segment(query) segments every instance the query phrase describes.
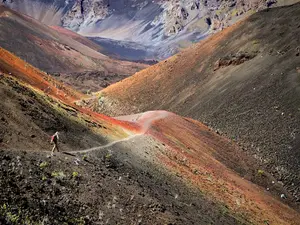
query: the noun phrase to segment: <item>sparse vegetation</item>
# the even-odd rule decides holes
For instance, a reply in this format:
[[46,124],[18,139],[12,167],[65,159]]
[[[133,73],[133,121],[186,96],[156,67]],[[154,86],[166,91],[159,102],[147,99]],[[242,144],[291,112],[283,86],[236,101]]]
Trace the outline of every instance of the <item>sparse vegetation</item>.
[[220,210],[223,216],[224,215],[225,215],[229,213],[229,209],[227,205],[222,205],[220,206]]
[[42,177],[42,181],[48,180],[47,179],[47,178],[44,174]]
[[[17,206],[10,206],[6,204],[3,204],[0,208],[0,218],[3,217],[6,223],[4,224],[17,225],[21,225],[19,224],[26,225],[43,225],[45,224],[43,220],[37,220],[32,217],[29,216]],[[86,224],[83,217],[79,217],[81,218],[78,218],[66,219],[68,221],[62,224],[67,224],[82,225]]]
[[112,155],[111,153],[107,153],[105,156],[106,159],[110,159]]
[[254,45],[258,45],[260,43],[259,40],[253,40],[252,43]]
[[8,223],[13,224],[20,224],[21,220],[20,222],[20,215],[21,211],[19,209],[16,213],[15,211],[17,210],[12,211],[11,207],[8,207],[10,206],[4,203],[0,208],[0,216],[3,216],[6,220]]
[[233,17],[237,15],[238,14],[238,10],[236,8],[231,11],[231,16]]
[[79,175],[79,173],[75,171],[72,172],[72,177],[75,178],[77,178]]
[[47,167],[48,166],[48,162],[44,161],[45,162],[40,163],[39,167],[41,168],[39,169],[43,169]]
[[6,217],[8,221],[9,222],[13,223],[17,223],[19,220],[19,215],[11,213],[12,212],[7,212],[6,215]]
[[215,14],[219,16],[222,14],[223,10],[221,9],[219,9],[215,11]]
[[87,154],[83,154],[82,159],[84,161],[88,160],[87,159]]
[[65,222],[64,225],[72,224],[77,225],[85,225],[86,224],[83,217],[79,217],[81,218],[73,218],[68,220],[68,222]]
[[260,176],[264,175],[264,171],[260,169],[257,171],[258,176],[259,175]]
[[66,176],[63,171],[60,171],[56,172],[58,171],[53,171],[51,174],[52,177],[59,179],[64,179]]

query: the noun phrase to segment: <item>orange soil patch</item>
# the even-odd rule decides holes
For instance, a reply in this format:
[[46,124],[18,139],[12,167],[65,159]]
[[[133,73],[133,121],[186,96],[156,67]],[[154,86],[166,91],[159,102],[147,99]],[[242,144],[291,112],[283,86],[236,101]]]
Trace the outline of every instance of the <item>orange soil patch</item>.
[[70,103],[83,97],[84,95],[77,92],[57,81],[50,76],[27,63],[22,60],[11,53],[0,47],[0,69],[4,72],[11,73],[15,77],[36,88],[43,91],[43,92],[63,101],[63,102]]
[[242,215],[251,221],[257,224],[263,224],[267,222],[270,224],[300,224],[300,216],[297,212],[273,197],[267,192],[261,188],[243,178],[220,162],[214,156],[216,153],[227,154],[235,160],[244,161],[242,153],[237,151],[236,147],[226,139],[218,136],[210,131],[207,127],[200,123],[196,124],[173,114],[164,119],[154,122],[153,126],[148,132],[148,134],[167,144],[169,147],[167,152],[160,151],[157,156],[165,166],[176,174],[183,177],[190,185],[197,187],[206,194],[229,206],[232,211]]

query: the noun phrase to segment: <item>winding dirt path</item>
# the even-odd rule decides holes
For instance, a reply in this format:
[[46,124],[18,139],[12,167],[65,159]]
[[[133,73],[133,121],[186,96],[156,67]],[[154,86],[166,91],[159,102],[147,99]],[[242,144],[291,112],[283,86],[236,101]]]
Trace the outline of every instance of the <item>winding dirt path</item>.
[[123,139],[114,141],[102,146],[95,147],[87,149],[76,151],[72,151],[67,153],[73,154],[78,153],[85,153],[110,147],[118,143],[128,141],[136,137],[144,135],[147,132],[154,122],[165,118],[171,115],[172,115],[172,113],[165,111],[159,110],[161,111],[150,111],[143,113],[130,115],[126,116],[116,117],[115,119],[137,123],[142,129],[141,133],[135,134]]

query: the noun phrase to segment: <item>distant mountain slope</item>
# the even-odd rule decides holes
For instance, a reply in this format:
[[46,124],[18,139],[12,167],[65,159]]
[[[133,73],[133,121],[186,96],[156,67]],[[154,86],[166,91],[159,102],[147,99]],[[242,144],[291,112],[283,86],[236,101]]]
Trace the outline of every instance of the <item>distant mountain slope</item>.
[[112,115],[119,115],[140,112],[147,110],[162,109],[173,111],[181,115],[190,117],[203,122],[222,134],[238,142],[245,151],[252,153],[260,162],[268,167],[268,171],[274,174],[289,190],[299,201],[300,197],[300,155],[299,148],[300,138],[299,134],[300,130],[299,98],[300,54],[300,3],[291,6],[266,10],[253,15],[247,19],[158,64],[146,69],[123,81],[112,85],[100,93],[98,103],[93,105],[94,109]]
[[107,57],[88,47],[64,35],[62,35],[49,27],[31,18],[19,14],[0,5],[1,18],[0,22],[1,26],[0,36],[1,40],[1,47],[13,52],[20,57],[37,67],[47,72],[61,72],[69,70],[72,71],[82,69],[94,69],[101,66],[96,64],[96,60],[102,60],[107,59]]
[[[53,73],[62,73],[61,79],[81,89],[89,90],[87,89],[97,90],[97,88],[105,87],[113,81],[119,80],[138,71],[148,66],[143,64],[114,60],[100,53],[102,48],[88,39],[70,31],[60,28],[53,29],[27,16],[21,15],[3,6],[0,6],[0,46],[12,52],[29,63],[46,72]],[[71,72],[83,73],[83,79],[77,81],[70,76],[66,76],[66,73],[73,73]],[[91,76],[85,75],[85,71],[96,71],[98,76]],[[91,80],[95,82],[91,86]],[[106,76],[106,81],[104,80]]]
[[80,43],[89,47],[90,48],[96,50],[94,51],[99,51],[101,54],[103,49],[101,45],[99,45],[85,37],[78,34],[72,31],[59,26],[50,26],[51,28],[68,37],[73,39]]
[[262,0],[212,0],[208,1],[202,0],[171,0],[167,1],[163,0],[157,0],[153,1],[145,0],[127,0],[123,1],[115,0],[70,0],[66,1],[62,0],[19,0],[7,1],[1,0],[8,6],[21,12],[31,16],[46,24],[63,26],[86,36],[108,38],[107,42],[115,43],[113,40],[124,41],[124,45],[127,45],[128,41],[137,43],[143,46],[140,50],[150,50],[145,52],[145,55],[138,55],[144,59],[163,59],[172,55],[182,48],[186,47],[210,34],[229,26],[239,20],[257,11],[267,8],[299,2],[299,0],[270,0],[266,1]]

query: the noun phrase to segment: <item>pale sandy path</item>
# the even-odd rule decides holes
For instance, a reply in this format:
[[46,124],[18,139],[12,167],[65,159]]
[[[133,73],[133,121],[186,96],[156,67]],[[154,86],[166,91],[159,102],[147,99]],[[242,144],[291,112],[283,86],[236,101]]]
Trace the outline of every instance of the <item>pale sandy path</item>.
[[105,145],[91,148],[77,151],[75,151],[67,152],[72,154],[79,153],[85,153],[110,147],[118,143],[131,140],[132,139],[145,134],[154,122],[165,118],[171,115],[172,115],[172,113],[165,111],[160,110],[162,111],[150,111],[143,113],[131,115],[126,116],[116,117],[116,119],[126,121],[134,122],[138,124],[142,129],[142,131],[141,132],[137,134],[131,135],[129,137],[119,140],[114,141]]

